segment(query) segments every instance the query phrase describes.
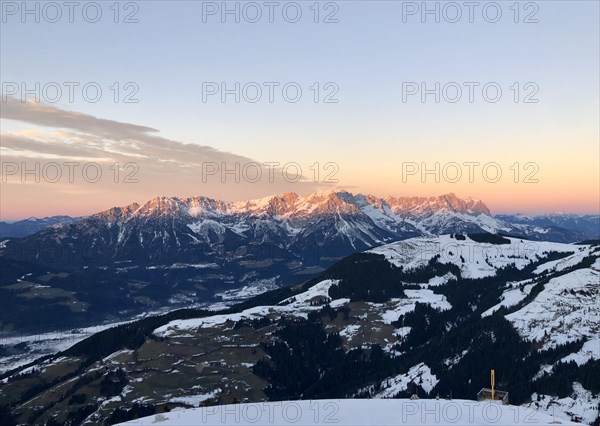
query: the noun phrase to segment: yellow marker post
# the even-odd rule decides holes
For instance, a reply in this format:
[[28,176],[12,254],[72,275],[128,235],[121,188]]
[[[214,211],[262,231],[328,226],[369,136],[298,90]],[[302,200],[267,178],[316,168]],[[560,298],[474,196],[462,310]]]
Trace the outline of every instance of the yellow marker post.
[[495,377],[495,372],[493,368],[491,371],[491,399],[494,400],[494,395]]

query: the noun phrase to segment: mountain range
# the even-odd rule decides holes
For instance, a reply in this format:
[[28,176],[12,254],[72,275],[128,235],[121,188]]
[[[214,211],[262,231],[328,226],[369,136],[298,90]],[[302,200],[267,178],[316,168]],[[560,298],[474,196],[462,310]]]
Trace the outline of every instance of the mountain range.
[[541,227],[553,227],[565,229],[585,236],[590,239],[596,239],[600,238],[600,215],[583,215],[563,213],[564,214],[538,215],[508,214],[499,214],[494,217],[511,223],[536,226]]
[[514,222],[508,217],[494,217],[484,202],[472,198],[462,199],[453,194],[430,197],[378,197],[341,191],[323,191],[307,195],[288,193],[255,200],[231,203],[200,196],[191,198],[157,197],[143,204],[134,203],[78,219],[64,218],[23,221],[27,224],[46,224],[36,233],[20,238],[8,238],[0,240],[0,259],[3,271],[0,281],[3,329],[24,332],[34,327],[52,330],[96,325],[106,321],[125,320],[143,312],[223,301],[230,303],[270,289],[298,284],[321,272],[345,256],[381,245],[414,237],[429,237],[443,234],[484,232],[507,235],[537,241],[572,242],[597,238],[598,234],[593,232],[594,217],[573,216],[541,222],[529,222],[520,216]]
[[[38,232],[25,238],[22,244],[33,247],[48,247],[60,243],[69,264],[76,262],[85,263],[86,254],[95,262],[106,263],[125,261],[148,264],[221,260],[223,252],[252,251],[258,246],[281,250],[303,259],[304,263],[311,262],[309,252],[319,251],[319,256],[336,258],[388,242],[416,236],[438,235],[456,232],[483,232],[500,233],[529,239],[560,242],[574,242],[598,237],[600,233],[598,217],[584,216],[524,218],[516,215],[492,216],[488,207],[481,200],[462,199],[451,193],[436,197],[379,197],[332,190],[302,196],[290,193],[250,201],[231,203],[200,196],[190,198],[158,197],[141,205],[136,203],[111,209],[79,220],[64,218],[23,221],[33,229],[32,223],[45,222]],[[44,256],[36,252],[36,261],[44,262]],[[53,264],[65,259],[51,259]],[[69,253],[64,247],[72,247]]]
[[0,239],[11,237],[23,237],[31,235],[47,227],[58,224],[68,224],[76,222],[79,219],[64,215],[60,215],[58,216],[53,216],[41,218],[32,217],[23,220],[12,222],[8,222],[0,221]]

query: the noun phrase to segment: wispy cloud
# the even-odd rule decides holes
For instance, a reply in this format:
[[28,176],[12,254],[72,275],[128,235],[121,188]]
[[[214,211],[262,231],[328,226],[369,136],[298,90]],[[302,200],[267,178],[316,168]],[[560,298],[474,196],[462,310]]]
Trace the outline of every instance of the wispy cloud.
[[[262,178],[254,183],[256,170],[248,171],[249,180],[244,179],[244,166],[263,163],[258,160],[216,149],[210,146],[185,143],[159,136],[159,129],[101,118],[40,103],[23,102],[10,97],[3,103],[0,118],[36,126],[36,130],[26,128],[1,135],[2,166],[4,193],[2,199],[2,211],[5,216],[18,215],[32,200],[45,200],[54,212],[68,213],[77,205],[77,215],[137,201],[142,202],[159,195],[176,195],[180,196],[203,195],[230,200],[253,198],[286,191],[307,192],[323,186],[302,177],[297,183],[285,178],[278,167],[270,173],[268,168],[262,168]],[[62,162],[80,162],[79,171],[89,162],[99,163],[104,177],[93,184],[76,173],[72,182],[65,181],[66,175],[58,182],[48,182],[42,171],[52,163],[62,166]],[[36,166],[42,175],[37,185],[23,185],[23,169],[36,171]],[[76,195],[92,193],[96,194],[82,206]],[[114,163],[128,165],[115,180]],[[41,214],[53,214],[49,211],[37,212],[28,211],[22,215]],[[221,170],[239,171],[221,176]],[[135,184],[122,182],[128,175]],[[31,183],[34,172],[24,176]],[[213,173],[203,175],[203,169]]]
[[[221,151],[209,146],[182,143],[158,136],[158,130],[148,127],[133,124],[98,118],[91,115],[65,110],[45,104],[32,102],[23,102],[13,97],[8,97],[3,106],[0,118],[9,119],[50,128],[70,129],[88,136],[87,141],[91,143],[103,142],[105,147],[117,145],[124,155],[142,152],[149,158],[168,159],[172,161],[187,164],[200,164],[204,162],[250,162],[255,160],[241,156]],[[82,151],[88,147],[81,146]]]

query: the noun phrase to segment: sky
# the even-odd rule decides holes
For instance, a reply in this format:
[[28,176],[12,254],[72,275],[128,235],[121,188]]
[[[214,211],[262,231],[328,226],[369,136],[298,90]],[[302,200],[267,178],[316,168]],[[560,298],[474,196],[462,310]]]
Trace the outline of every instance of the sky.
[[234,201],[290,191],[304,193],[330,187],[382,196],[432,196],[451,192],[482,199],[494,213],[596,213],[600,210],[599,5],[597,1],[478,2],[472,11],[462,2],[426,2],[426,8],[440,13],[424,13],[423,2],[382,1],[214,2],[190,1],[78,2],[71,12],[62,2],[2,2],[0,37],[2,183],[0,217],[4,220],[60,214],[83,215],[160,196],[205,196]]

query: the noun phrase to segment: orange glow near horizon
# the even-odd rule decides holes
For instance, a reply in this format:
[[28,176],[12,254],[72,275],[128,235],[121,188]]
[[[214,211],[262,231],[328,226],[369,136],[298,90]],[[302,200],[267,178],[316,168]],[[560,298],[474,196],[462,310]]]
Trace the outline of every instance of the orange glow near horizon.
[[[314,139],[305,146],[299,136],[292,136],[290,140],[253,151],[246,146],[238,154],[196,144],[188,144],[157,136],[143,127],[64,111],[60,114],[83,121],[81,129],[73,131],[27,124],[20,120],[3,120],[2,147],[2,179],[0,195],[0,220],[8,221],[57,215],[83,216],[134,203],[143,203],[157,196],[204,196],[226,201],[242,201],[290,192],[305,194],[328,188],[345,189],[353,193],[371,194],[379,197],[436,196],[453,192],[461,198],[472,197],[482,200],[493,213],[577,213],[600,214],[600,163],[596,130],[588,127],[520,135],[520,140],[494,135],[481,144],[480,137],[467,132],[442,138],[430,128],[424,128],[419,136],[407,137],[401,133],[361,141],[357,134],[338,135],[334,140]],[[281,170],[274,181],[267,181],[265,169],[261,182],[250,182],[238,173],[241,182],[235,183],[235,176],[215,174],[205,181],[203,171],[204,164],[241,164],[274,162],[282,164],[299,163],[304,180],[295,183],[284,179]],[[42,178],[37,184],[30,175],[23,184],[18,167],[43,169],[51,162],[62,163],[76,160],[80,165],[73,182],[68,182],[64,168],[62,179],[54,183]],[[56,106],[9,104],[16,117],[35,115],[55,117]],[[102,179],[94,183],[81,178],[82,164],[97,163],[103,171]],[[338,169],[333,177],[337,182],[325,181],[329,174],[323,165],[334,162]],[[124,169],[124,164],[136,164],[135,182],[126,181],[130,171]],[[312,166],[318,162],[321,171],[316,182]],[[99,136],[94,134],[97,126],[106,126]],[[117,177],[114,173],[115,163],[121,168]],[[130,138],[122,140],[123,127]],[[267,157],[254,160],[254,155]]]
[[[171,196],[188,197],[202,195],[227,201],[240,201],[278,194],[289,191],[304,194],[313,192],[304,188],[295,188],[291,185],[283,191],[269,192],[269,187],[255,188],[244,197],[245,193],[234,188],[224,188],[228,185],[207,187],[199,186],[197,191],[192,192],[189,188],[181,191],[175,191],[164,188],[150,188],[146,187],[117,191],[95,187],[89,188],[56,188],[51,185],[14,183],[2,185],[2,194],[0,206],[0,220],[5,221],[19,220],[31,217],[42,217],[60,215],[85,216],[103,211],[113,207],[129,205],[135,202],[142,204],[157,196]],[[475,185],[439,184],[435,185],[406,183],[399,185],[336,186],[335,189],[345,189],[353,193],[371,194],[383,198],[388,196],[405,197],[424,197],[437,196],[453,192],[461,198],[472,197],[483,201],[493,214],[508,213],[543,214],[561,213],[600,214],[600,198],[598,188],[545,184],[515,185],[483,184]]]

